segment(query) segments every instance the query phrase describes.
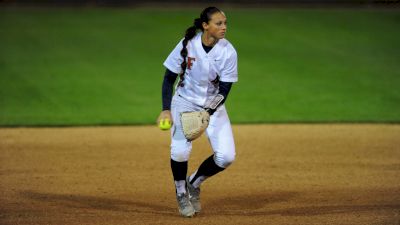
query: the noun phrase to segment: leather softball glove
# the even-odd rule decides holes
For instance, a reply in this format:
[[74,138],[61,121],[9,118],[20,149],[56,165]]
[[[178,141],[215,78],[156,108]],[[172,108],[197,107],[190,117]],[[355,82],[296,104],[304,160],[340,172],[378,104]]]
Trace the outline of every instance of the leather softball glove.
[[184,135],[188,141],[192,141],[196,139],[202,135],[202,134],[208,126],[210,118],[210,114],[205,110],[201,110],[203,111],[185,112],[181,113],[180,117]]

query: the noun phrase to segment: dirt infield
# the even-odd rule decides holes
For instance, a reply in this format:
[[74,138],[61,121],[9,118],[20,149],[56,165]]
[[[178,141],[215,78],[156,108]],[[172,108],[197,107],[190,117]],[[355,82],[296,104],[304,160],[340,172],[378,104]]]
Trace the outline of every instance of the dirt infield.
[[[163,132],[154,127],[93,127],[71,128],[0,128],[0,224],[38,224],[77,225],[102,224],[113,225],[136,224],[339,224],[400,224],[400,125],[364,125],[317,124],[311,125],[235,125],[234,132],[237,148],[237,159],[229,169],[205,182],[202,188],[203,213],[191,219],[181,218],[177,212],[172,177],[169,165],[169,132]],[[211,152],[206,137],[194,143],[189,168],[191,173]]]

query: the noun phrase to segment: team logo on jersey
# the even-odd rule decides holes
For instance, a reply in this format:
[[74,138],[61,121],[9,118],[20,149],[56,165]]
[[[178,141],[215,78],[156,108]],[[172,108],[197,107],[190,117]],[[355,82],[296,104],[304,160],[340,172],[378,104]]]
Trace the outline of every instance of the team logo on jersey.
[[191,57],[188,57],[187,69],[191,70],[192,64],[193,66],[193,61],[197,60],[196,59]]

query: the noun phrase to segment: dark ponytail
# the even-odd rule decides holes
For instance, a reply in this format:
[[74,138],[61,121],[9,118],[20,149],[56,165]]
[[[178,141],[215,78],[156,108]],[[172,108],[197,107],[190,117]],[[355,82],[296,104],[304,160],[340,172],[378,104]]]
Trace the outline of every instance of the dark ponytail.
[[203,28],[202,23],[204,22],[208,23],[211,18],[212,14],[216,13],[217,12],[221,12],[218,8],[214,7],[207,7],[209,8],[204,9],[202,13],[201,12],[200,17],[195,19],[192,26],[187,29],[185,33],[185,36],[182,42],[183,47],[180,53],[183,59],[183,61],[181,64],[182,72],[180,75],[180,80],[178,86],[184,87],[183,86],[184,76],[187,66],[186,58],[188,54],[187,47],[188,42],[196,35],[198,29],[202,30],[203,32]]

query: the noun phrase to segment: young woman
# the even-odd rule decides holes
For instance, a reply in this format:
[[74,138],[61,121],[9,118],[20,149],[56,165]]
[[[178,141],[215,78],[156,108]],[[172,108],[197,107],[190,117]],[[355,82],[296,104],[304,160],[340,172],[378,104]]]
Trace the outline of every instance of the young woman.
[[[164,63],[166,70],[162,87],[162,95],[163,109],[158,118],[158,122],[162,119],[169,119],[174,122],[171,131],[171,167],[175,184],[179,213],[185,217],[192,217],[195,213],[199,213],[201,209],[200,200],[200,186],[203,181],[228,167],[235,159],[235,146],[231,126],[224,104],[233,83],[238,80],[237,63],[237,54],[231,43],[225,39],[227,25],[225,13],[215,7],[208,7],[202,11],[199,18],[195,18],[193,26],[187,29],[184,37],[170,54]],[[185,138],[180,120],[180,113],[190,111],[200,111],[206,109],[210,115],[210,122],[206,132],[214,153],[204,161],[194,173],[187,177],[188,160],[193,144]],[[174,96],[172,97],[174,83],[179,74],[179,81],[176,87]],[[210,109],[211,104],[217,104],[217,108]]]

